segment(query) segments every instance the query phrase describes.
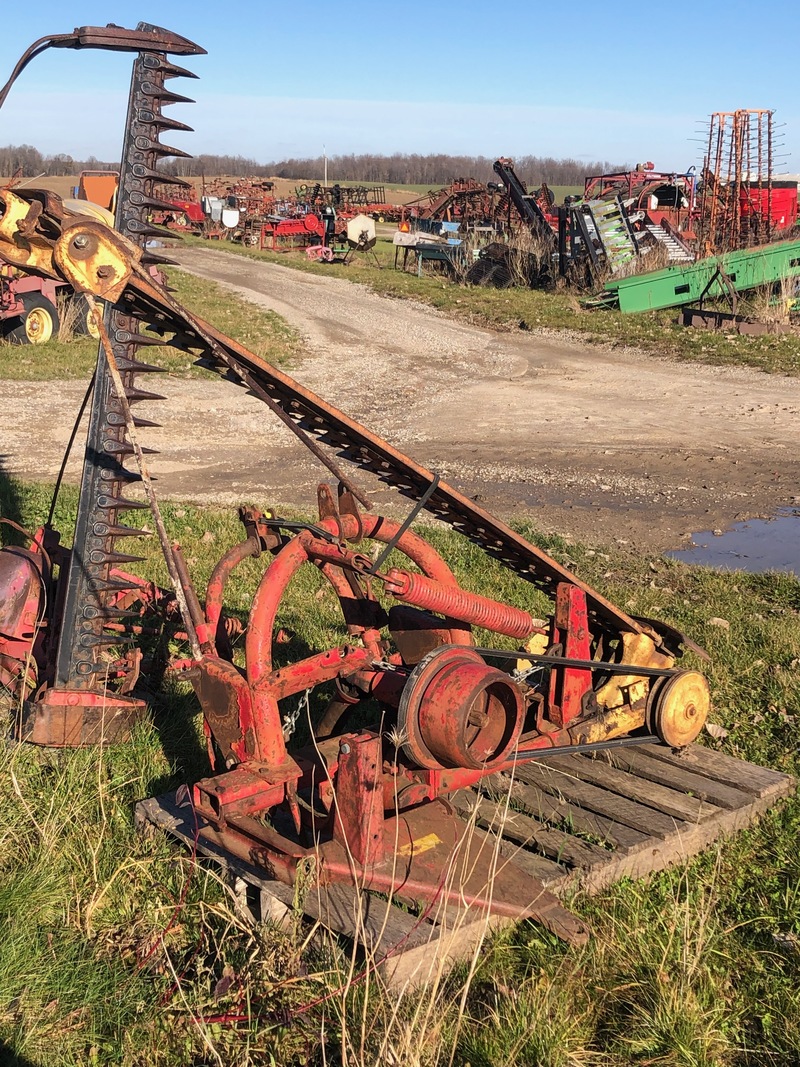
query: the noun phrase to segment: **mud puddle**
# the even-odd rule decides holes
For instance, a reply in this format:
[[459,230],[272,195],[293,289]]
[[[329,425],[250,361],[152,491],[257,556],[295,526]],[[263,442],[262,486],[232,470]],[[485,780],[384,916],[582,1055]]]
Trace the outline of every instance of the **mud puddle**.
[[722,569],[741,570],[757,573],[773,570],[793,573],[800,576],[800,508],[782,508],[772,519],[743,521],[719,535],[710,530],[692,534],[692,547],[684,550],[668,552],[669,557],[693,564],[698,564]]

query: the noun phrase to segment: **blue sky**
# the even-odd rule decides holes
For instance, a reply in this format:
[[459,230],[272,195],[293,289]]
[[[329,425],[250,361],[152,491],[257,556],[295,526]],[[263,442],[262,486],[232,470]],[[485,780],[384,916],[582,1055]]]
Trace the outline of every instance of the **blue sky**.
[[[663,169],[683,169],[702,160],[702,124],[711,111],[772,107],[787,156],[776,169],[800,172],[800,119],[794,62],[800,7],[778,0],[763,8],[753,2],[623,5],[576,0],[570,4],[436,0],[309,0],[296,4],[239,0],[229,5],[192,0],[118,2],[37,0],[29,6],[14,3],[0,39],[0,82],[4,81],[19,56],[35,38],[85,25],[156,23],[190,38],[209,51],[185,62],[201,80],[175,83],[175,89],[196,99],[196,105],[176,105],[169,113],[195,127],[195,134],[174,135],[173,144],[193,153],[239,154],[262,161],[298,156],[355,152],[444,152],[510,156],[530,154],[634,162],[650,159]],[[52,50],[30,63],[0,111],[0,144],[33,144],[47,155],[65,151],[75,158],[118,158],[131,66],[129,55]]]

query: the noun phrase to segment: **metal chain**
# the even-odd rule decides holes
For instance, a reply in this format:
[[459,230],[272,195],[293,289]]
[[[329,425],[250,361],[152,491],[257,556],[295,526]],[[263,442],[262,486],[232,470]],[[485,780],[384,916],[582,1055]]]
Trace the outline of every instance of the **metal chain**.
[[299,698],[296,707],[285,716],[283,723],[282,729],[284,741],[288,742],[295,730],[301,715],[304,711],[310,723],[310,707],[309,698],[312,688],[308,688]]

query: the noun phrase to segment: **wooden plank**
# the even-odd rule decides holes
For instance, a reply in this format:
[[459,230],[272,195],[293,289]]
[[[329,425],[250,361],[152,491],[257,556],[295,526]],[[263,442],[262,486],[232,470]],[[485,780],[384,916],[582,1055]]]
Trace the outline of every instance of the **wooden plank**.
[[270,893],[274,899],[293,909],[295,902],[295,889],[267,877],[264,871],[235,857],[220,845],[210,840],[198,837],[191,809],[179,807],[171,794],[138,802],[135,807],[135,824],[139,829],[146,821],[160,827],[179,839],[190,849],[215,860],[224,870],[232,870],[251,884]]
[[[544,858],[526,849],[523,845],[504,838],[498,838],[498,850],[503,857],[511,861],[518,867],[540,882],[553,892],[557,892],[559,883],[563,881],[568,872],[566,868]],[[549,869],[550,873],[544,873]],[[547,867],[543,870],[545,863]]]
[[505,839],[527,847],[536,846],[548,857],[560,865],[585,868],[607,862],[610,852],[603,847],[583,841],[561,830],[550,827],[527,815],[512,809],[485,796],[479,796],[471,790],[461,790],[451,796],[450,801],[461,815],[477,818],[478,824],[496,832],[501,832]]
[[[403,911],[385,899],[347,885],[335,884],[322,887],[312,887],[298,903],[306,915],[328,928],[357,942],[367,952],[367,965],[380,971],[389,988],[398,989],[427,983],[446,972],[455,961],[467,958],[478,950],[489,932],[511,922],[508,918],[488,915],[474,908],[456,909],[443,903],[431,909],[430,915],[416,916]],[[269,879],[262,870],[228,853],[222,846],[205,836],[198,838],[190,808],[181,809],[169,795],[140,802],[135,811],[137,826],[149,822],[161,827],[198,853],[212,857],[223,867],[269,895],[270,913],[274,905],[296,909],[294,889]],[[537,920],[559,935],[581,943],[587,938],[585,925],[563,907],[558,897],[540,887]],[[472,829],[476,836],[489,838],[482,830]],[[564,871],[555,864],[548,864],[562,876]]]
[[[358,933],[365,947],[372,950],[381,942],[393,943],[411,937],[410,931],[420,925],[417,919],[395,907],[385,900],[343,885],[331,885],[319,893],[312,887],[300,903],[304,913],[338,932],[354,938]],[[295,889],[269,878],[264,871],[230,854],[220,845],[204,836],[195,840],[194,822],[168,797],[152,798],[137,805],[137,813],[167,830],[190,847],[232,869],[249,883],[267,891],[290,907],[295,907]],[[424,929],[415,933],[412,943],[429,942],[432,928],[429,923],[423,923]]]
[[629,799],[648,806],[676,819],[693,823],[712,817],[719,809],[714,805],[692,796],[649,780],[645,780],[626,770],[618,768],[601,759],[596,759],[578,754],[549,758],[546,765],[573,775],[585,782],[602,787]]
[[503,773],[484,779],[484,783],[496,796],[503,798],[510,790],[513,801],[542,822],[565,823],[580,833],[587,834],[618,848],[630,849],[647,846],[649,839],[646,834],[598,814],[586,810],[580,806],[571,804],[563,797],[555,798],[537,787],[513,779]]
[[734,810],[751,802],[752,795],[743,791],[678,766],[656,759],[648,759],[643,750],[632,748],[621,748],[603,753],[612,765],[631,772],[642,778],[689,793],[718,807],[728,810]]
[[577,886],[589,893],[596,893],[625,877],[641,878],[676,864],[684,863],[714,842],[750,825],[780,799],[794,790],[794,780],[785,775],[780,792],[761,798],[753,798],[750,804],[736,810],[721,810],[715,818],[692,826],[686,824],[667,839],[650,841],[648,847],[633,851],[611,853],[608,864],[585,872],[575,871],[553,890],[561,894]]
[[758,766],[749,762],[706,747],[695,744],[677,752],[661,745],[648,745],[633,750],[672,766],[692,771],[760,798],[770,795],[774,792],[779,796],[787,776],[776,771]]
[[680,821],[637,803],[598,787],[582,782],[572,774],[535,763],[518,766],[515,773],[524,783],[538,786],[553,795],[561,796],[574,806],[582,807],[651,836],[663,839],[674,832]]

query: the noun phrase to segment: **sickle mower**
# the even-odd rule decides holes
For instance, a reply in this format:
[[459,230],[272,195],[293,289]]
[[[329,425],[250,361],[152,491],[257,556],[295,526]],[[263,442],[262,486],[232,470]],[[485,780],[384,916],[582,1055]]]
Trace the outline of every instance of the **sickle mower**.
[[[646,741],[680,748],[696,738],[708,711],[709,691],[702,673],[675,665],[690,641],[665,624],[631,617],[525,539],[380,438],[180,305],[152,273],[160,261],[145,246],[153,231],[147,215],[160,207],[152,185],[166,181],[156,162],[175,151],[159,143],[163,130],[188,128],[162,114],[162,106],[186,99],[165,89],[165,80],[187,74],[167,57],[203,51],[177,35],[142,23],[137,30],[83,28],[48,42],[59,46],[127,48],[135,53],[115,229],[65,211],[57,197],[37,191],[0,192],[0,255],[104,302],[76,524],[68,551],[48,522],[32,536],[31,547],[0,551],[0,679],[20,710],[14,727],[18,740],[64,746],[124,740],[146,703],[137,693],[141,637],[154,610],[174,614],[190,651],[170,667],[191,683],[203,712],[212,774],[193,785],[192,797],[203,835],[288,884],[313,860],[319,884],[341,881],[417,899],[464,903],[507,916],[535,916],[572,941],[585,938],[586,929],[522,869],[488,849],[486,834],[467,834],[446,799],[456,791],[550,753],[577,752]],[[302,440],[339,483],[337,492],[320,485],[314,522],[290,522],[250,507],[240,509],[243,539],[223,553],[202,597],[197,595],[179,548],[166,535],[138,433],[153,424],[132,415],[136,404],[161,398],[139,386],[139,377],[156,370],[140,359],[140,348],[168,342],[256,396]],[[471,540],[551,600],[546,619],[462,587],[445,560],[410,524],[423,509]],[[276,619],[291,578],[310,567],[324,576],[340,604],[344,641],[282,666],[273,664]],[[123,513],[150,507],[174,588],[167,593],[120,569],[140,559],[123,548],[143,532],[120,522]],[[226,585],[238,566],[252,556],[265,561],[244,634],[244,659],[232,656],[224,612]],[[340,467],[337,455],[414,501],[406,522],[371,513],[367,497]],[[305,748],[290,747],[288,708],[317,689],[330,695]],[[146,500],[124,495],[133,482],[142,482]],[[125,643],[128,651],[116,659],[109,651]],[[356,712],[360,728],[346,727]]]

